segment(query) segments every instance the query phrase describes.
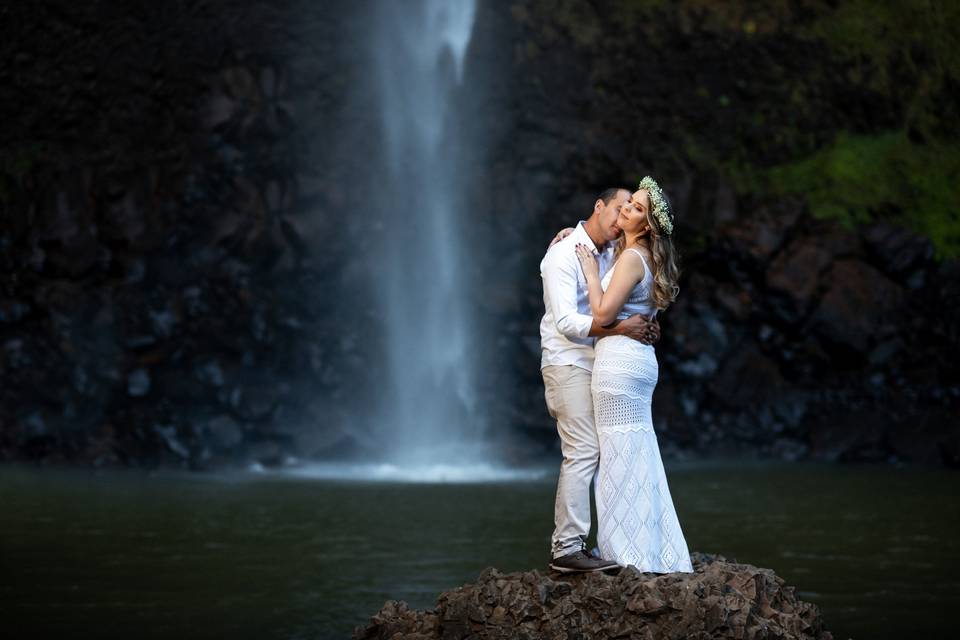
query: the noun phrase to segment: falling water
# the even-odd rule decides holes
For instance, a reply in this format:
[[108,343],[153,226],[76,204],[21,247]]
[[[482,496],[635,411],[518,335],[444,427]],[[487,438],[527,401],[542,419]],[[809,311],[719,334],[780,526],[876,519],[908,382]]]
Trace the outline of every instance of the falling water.
[[379,231],[385,241],[372,266],[375,295],[383,304],[386,379],[377,420],[393,462],[408,466],[477,462],[483,426],[475,401],[476,378],[470,309],[472,295],[465,269],[470,257],[464,247],[464,236],[470,232],[472,208],[463,199],[464,177],[462,169],[470,147],[454,104],[463,87],[465,57],[473,28],[475,4],[472,0],[414,0],[409,2],[376,2],[378,15],[372,34],[376,53],[379,109],[383,128],[383,143],[370,150],[371,158],[383,160],[383,173],[374,180],[384,224]]

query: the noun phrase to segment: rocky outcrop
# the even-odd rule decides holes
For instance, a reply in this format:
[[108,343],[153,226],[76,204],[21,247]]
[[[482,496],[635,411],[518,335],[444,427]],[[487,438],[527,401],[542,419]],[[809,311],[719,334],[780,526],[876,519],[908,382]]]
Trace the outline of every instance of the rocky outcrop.
[[490,567],[481,573],[477,582],[441,594],[434,609],[426,611],[411,611],[404,602],[390,601],[367,624],[354,630],[353,640],[499,639],[580,638],[625,638],[651,640],[671,638],[708,639],[831,639],[817,606],[800,600],[789,586],[771,570],[728,561],[722,557],[696,553],[692,555],[695,573],[656,574],[639,572],[631,566],[614,575],[590,574],[565,577],[555,573],[545,574],[535,571],[504,574]]

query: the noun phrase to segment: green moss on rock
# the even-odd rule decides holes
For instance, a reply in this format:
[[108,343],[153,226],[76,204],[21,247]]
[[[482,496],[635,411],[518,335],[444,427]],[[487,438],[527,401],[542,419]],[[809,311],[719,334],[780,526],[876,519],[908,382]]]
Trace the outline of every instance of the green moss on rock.
[[912,142],[903,130],[876,135],[856,135],[842,131],[830,146],[801,160],[762,171],[742,167],[735,169],[739,189],[776,195],[799,194],[805,196],[815,217],[835,219],[849,228],[879,218],[891,219],[930,237],[940,258],[960,256],[960,145],[945,143],[926,145]]

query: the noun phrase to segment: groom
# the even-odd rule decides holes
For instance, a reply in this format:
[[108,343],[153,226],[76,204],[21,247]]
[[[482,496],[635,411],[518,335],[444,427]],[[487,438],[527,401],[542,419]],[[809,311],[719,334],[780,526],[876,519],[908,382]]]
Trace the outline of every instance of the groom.
[[600,571],[617,567],[617,563],[596,558],[585,552],[585,542],[591,525],[590,486],[599,463],[599,443],[595,427],[591,391],[591,374],[594,358],[594,338],[611,335],[624,335],[648,344],[659,340],[659,325],[639,315],[601,327],[591,316],[586,284],[575,251],[577,243],[592,247],[597,252],[601,278],[613,263],[614,242],[622,231],[616,226],[620,208],[632,195],[626,188],[611,188],[600,194],[587,221],[579,223],[572,233],[551,245],[540,265],[544,294],[545,312],[540,325],[542,354],[541,371],[544,381],[546,402],[550,415],[556,419],[563,457],[555,501],[555,529],[552,536],[551,568],[564,573]]

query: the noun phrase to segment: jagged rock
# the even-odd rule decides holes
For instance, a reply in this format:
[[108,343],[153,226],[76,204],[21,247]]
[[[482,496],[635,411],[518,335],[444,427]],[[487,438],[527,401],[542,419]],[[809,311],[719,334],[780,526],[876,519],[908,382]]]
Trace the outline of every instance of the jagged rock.
[[774,207],[767,207],[755,212],[751,212],[750,216],[734,221],[723,226],[723,243],[736,255],[749,257],[755,266],[762,266],[779,251],[786,238],[801,216],[802,208],[797,202],[783,201]]
[[271,415],[280,403],[277,391],[274,387],[267,385],[259,386],[255,385],[235,386],[231,392],[229,398],[230,405],[243,419],[253,421],[263,420]]
[[[714,361],[724,357],[730,344],[728,333],[730,325],[722,321],[717,309],[688,301],[678,302],[677,307],[680,311],[670,327],[670,332],[665,336],[677,349],[670,349],[671,356],[676,356],[695,372],[712,373],[708,368],[702,368],[702,354],[709,354],[710,359]],[[701,364],[690,364],[690,361],[698,362]]]
[[174,453],[182,459],[186,459],[190,457],[190,449],[180,440],[176,426],[172,425],[166,425],[158,424],[153,428],[157,435],[159,435],[163,443]]
[[890,451],[886,444],[884,435],[888,420],[883,409],[866,407],[854,409],[839,415],[823,416],[816,420],[810,421],[810,432],[811,452],[816,458],[829,461],[862,461],[888,458]]
[[225,383],[225,379],[223,369],[220,364],[216,359],[212,359],[196,367],[194,371],[194,376],[199,380],[217,388],[223,387]]
[[130,396],[135,397],[143,397],[149,392],[151,385],[151,378],[148,370],[144,368],[137,368],[130,372],[127,378],[127,391]]
[[205,434],[209,439],[212,445],[219,449],[228,450],[242,442],[243,438],[243,429],[234,419],[226,415],[219,415],[208,421],[205,426]]
[[902,274],[919,265],[929,260],[933,254],[933,247],[928,239],[913,231],[886,223],[875,223],[865,230],[863,235],[867,248],[884,271],[891,274]]
[[902,303],[904,298],[902,288],[871,266],[859,260],[839,260],[832,267],[828,278],[830,286],[811,318],[812,327],[831,343],[843,345],[861,353],[867,350],[872,340],[883,337],[882,329],[887,329],[886,335],[894,334],[897,318],[903,310]]
[[4,299],[0,301],[0,323],[14,324],[26,315],[30,310],[30,306],[15,299]]
[[766,277],[766,285],[782,302],[775,308],[783,318],[789,321],[797,321],[803,318],[815,302],[815,295],[819,287],[821,274],[828,268],[832,260],[830,252],[814,240],[806,240],[796,244],[777,256],[771,265]]
[[598,573],[569,576],[535,571],[504,574],[493,568],[484,569],[476,583],[441,593],[433,610],[413,611],[404,602],[388,601],[368,624],[355,628],[353,640],[406,640],[451,639],[502,640],[517,638],[623,638],[653,640],[664,638],[720,639],[725,638],[751,639],[770,638],[831,640],[832,634],[826,630],[817,605],[800,600],[789,586],[771,570],[727,560],[723,557],[693,552],[694,573],[657,574],[640,572],[631,566],[612,576]]
[[775,401],[785,389],[785,382],[775,361],[765,355],[758,349],[752,346],[745,346],[736,351],[727,361],[719,373],[711,378],[710,389],[719,401],[733,408],[749,408]]
[[890,429],[887,437],[891,447],[899,457],[907,461],[924,464],[941,464],[954,468],[960,467],[960,435],[957,430],[960,425],[960,417],[956,413],[940,407],[931,407],[919,414],[893,425]]
[[108,205],[110,224],[104,226],[103,235],[108,239],[116,243],[122,243],[128,246],[136,246],[148,230],[146,216],[136,199],[133,191],[128,191]]
[[204,123],[208,128],[213,129],[231,120],[239,108],[238,101],[222,93],[217,92],[210,95],[207,99]]

